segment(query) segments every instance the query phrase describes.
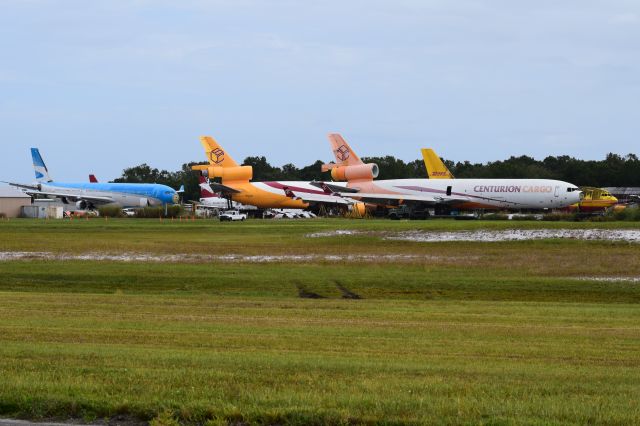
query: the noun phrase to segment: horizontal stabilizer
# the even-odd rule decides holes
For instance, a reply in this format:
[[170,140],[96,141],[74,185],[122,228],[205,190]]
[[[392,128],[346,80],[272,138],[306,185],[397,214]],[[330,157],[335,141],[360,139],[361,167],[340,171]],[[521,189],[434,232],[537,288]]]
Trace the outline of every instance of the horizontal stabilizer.
[[360,191],[354,188],[350,188],[345,186],[337,185],[320,181],[314,181],[309,183],[310,184],[323,190],[328,193],[356,193]]
[[219,183],[211,182],[210,181],[209,185],[211,189],[215,192],[223,194],[231,194],[240,193],[241,191],[236,189]]

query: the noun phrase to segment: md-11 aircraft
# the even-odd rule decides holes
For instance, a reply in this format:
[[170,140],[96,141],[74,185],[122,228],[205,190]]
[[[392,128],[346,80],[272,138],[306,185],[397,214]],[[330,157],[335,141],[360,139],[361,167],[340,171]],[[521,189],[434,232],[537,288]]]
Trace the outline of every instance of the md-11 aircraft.
[[[609,209],[618,203],[618,199],[604,189],[591,187],[579,187],[584,194],[580,202],[570,205],[564,209],[572,212],[589,213],[601,212]],[[423,147],[422,152],[427,174],[430,179],[439,179],[454,178],[452,174],[433,149]]]
[[313,182],[314,186],[328,187],[337,195],[359,200],[365,203],[385,206],[402,204],[455,209],[545,209],[565,207],[580,201],[582,193],[577,186],[563,181],[544,179],[454,179],[450,178],[432,179],[410,179],[374,180],[378,174],[378,166],[373,163],[364,164],[340,134],[329,134],[329,139],[336,162],[323,165],[323,170],[331,170],[331,175],[334,180],[347,182],[348,190],[325,182]]
[[76,208],[83,210],[96,208],[100,206],[111,205],[127,208],[154,206],[165,206],[169,204],[177,204],[179,200],[178,192],[169,186],[158,184],[128,183],[94,183],[90,182],[74,183],[57,182],[52,179],[39,151],[37,148],[31,148],[31,152],[36,179],[36,184],[25,184],[6,182],[11,185],[22,189],[29,195],[60,199],[66,204],[75,203]]
[[[306,181],[276,181],[252,182],[253,171],[251,166],[240,166],[211,136],[201,136],[200,141],[205,151],[209,165],[194,165],[191,170],[198,171],[206,178],[220,178],[220,182],[208,182],[212,190],[234,201],[247,205],[251,205],[261,208],[269,208],[306,209],[318,205],[350,207],[359,202],[335,195],[330,191],[312,185]],[[344,187],[347,185],[343,183],[336,186]]]

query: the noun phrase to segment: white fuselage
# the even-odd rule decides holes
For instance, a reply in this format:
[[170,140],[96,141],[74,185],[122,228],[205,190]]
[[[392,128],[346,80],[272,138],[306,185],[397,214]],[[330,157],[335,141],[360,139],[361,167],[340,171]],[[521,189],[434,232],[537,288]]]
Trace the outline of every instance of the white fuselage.
[[449,198],[458,198],[466,200],[449,204],[455,208],[522,209],[548,209],[565,207],[580,201],[580,190],[574,185],[563,181],[543,179],[396,179],[394,180],[385,180],[354,182],[350,182],[348,186],[352,188],[357,188],[364,193],[370,193],[416,195],[428,195],[441,198],[445,201]]

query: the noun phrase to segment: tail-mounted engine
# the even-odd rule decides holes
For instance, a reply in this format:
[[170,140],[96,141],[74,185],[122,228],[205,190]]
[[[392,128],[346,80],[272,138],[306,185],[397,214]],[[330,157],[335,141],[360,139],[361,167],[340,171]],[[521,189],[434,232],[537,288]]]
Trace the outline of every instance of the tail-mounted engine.
[[223,167],[213,166],[193,166],[192,169],[201,171],[202,175],[207,178],[213,178],[218,177],[222,179],[222,181],[248,181],[252,179],[252,166]]
[[334,181],[371,180],[377,178],[379,171],[377,164],[373,163],[347,166],[335,166],[331,168],[331,175]]

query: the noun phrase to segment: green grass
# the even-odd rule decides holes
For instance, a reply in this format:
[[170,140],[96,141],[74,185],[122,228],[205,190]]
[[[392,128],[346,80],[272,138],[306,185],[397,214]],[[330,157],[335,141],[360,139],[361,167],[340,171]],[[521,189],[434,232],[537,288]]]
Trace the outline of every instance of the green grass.
[[[640,276],[640,244],[556,240],[501,243],[414,243],[383,241],[374,235],[309,239],[307,233],[339,228],[373,231],[428,229],[632,227],[629,223],[581,224],[435,221],[411,222],[333,220],[231,224],[201,221],[185,223],[134,220],[69,222],[23,221],[0,222],[0,251],[199,253],[324,253],[423,254],[424,258],[395,262],[304,261],[260,264],[212,262],[139,263],[45,260],[0,262],[0,416],[93,420],[121,415],[142,420],[175,418],[184,423],[337,424],[632,424],[640,423],[640,287],[639,283],[579,281],[580,276]],[[344,300],[338,284],[361,296],[361,300]],[[299,286],[324,298],[300,299]]]

